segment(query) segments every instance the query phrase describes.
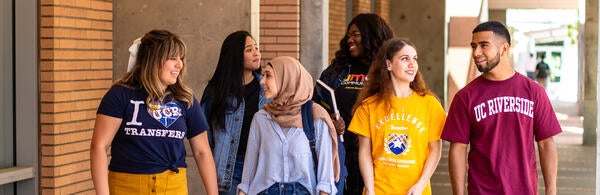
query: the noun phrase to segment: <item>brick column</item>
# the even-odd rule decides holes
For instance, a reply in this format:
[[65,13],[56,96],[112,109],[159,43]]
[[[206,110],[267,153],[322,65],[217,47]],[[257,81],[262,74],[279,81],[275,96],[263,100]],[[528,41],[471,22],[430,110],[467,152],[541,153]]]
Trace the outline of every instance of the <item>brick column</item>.
[[74,1],[40,0],[40,98],[41,152],[41,194],[58,194],[93,193],[93,186],[91,178],[89,155],[90,142],[93,130],[96,110],[101,98],[112,83],[112,0],[80,0]]
[[346,26],[349,21],[346,21],[346,0],[330,0],[329,3],[329,63],[335,58],[335,53],[339,48],[339,44],[342,37],[346,35]]
[[354,0],[353,3],[353,17],[361,13],[370,13],[374,10],[371,9],[371,0]]
[[300,0],[261,0],[260,5],[260,47],[263,63],[267,63],[271,59],[277,56],[291,56],[299,59],[300,47],[300,26]]
[[389,9],[390,0],[375,0],[375,8],[374,12],[380,16],[387,22],[389,23],[389,17],[390,7]]

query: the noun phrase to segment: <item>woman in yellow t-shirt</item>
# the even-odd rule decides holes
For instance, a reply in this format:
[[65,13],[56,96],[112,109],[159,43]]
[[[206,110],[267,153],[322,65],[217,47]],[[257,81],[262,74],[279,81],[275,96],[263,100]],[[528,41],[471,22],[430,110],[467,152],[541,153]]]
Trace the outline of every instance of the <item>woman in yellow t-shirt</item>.
[[431,194],[431,189],[429,181],[436,168],[441,156],[441,142],[440,137],[446,115],[439,101],[427,87],[418,68],[416,46],[410,42],[402,39],[394,38],[384,43],[369,70],[369,76],[366,87],[360,93],[354,108],[354,114],[348,129],[359,136],[359,166],[365,185],[364,194]]

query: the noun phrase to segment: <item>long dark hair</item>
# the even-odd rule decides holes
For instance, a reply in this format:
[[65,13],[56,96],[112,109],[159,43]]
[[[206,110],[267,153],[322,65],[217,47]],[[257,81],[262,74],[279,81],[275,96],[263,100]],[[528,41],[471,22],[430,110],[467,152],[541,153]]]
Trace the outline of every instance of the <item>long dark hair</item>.
[[212,95],[210,105],[211,108],[208,120],[212,127],[218,129],[224,127],[225,115],[226,109],[230,106],[227,101],[229,97],[234,97],[237,101],[235,107],[236,110],[241,103],[243,96],[244,51],[247,37],[252,37],[248,31],[236,31],[227,36],[222,45],[218,62],[216,69],[206,88],[208,93]]
[[[393,38],[392,40],[386,41],[377,54],[377,56],[370,68],[368,73],[369,77],[367,84],[360,92],[354,107],[353,111],[366,99],[372,96],[379,100],[383,99],[387,106],[391,105],[391,98],[387,98],[393,95],[393,88],[391,78],[391,72],[387,69],[386,60],[392,61],[393,57],[403,48],[407,46],[413,47],[416,51],[416,46],[408,40],[397,38]],[[429,95],[433,95],[429,88],[427,87],[420,70],[418,70],[414,79],[408,86],[416,93],[421,96]]]
[[[370,66],[371,63],[376,55],[378,50],[385,41],[394,37],[394,33],[391,27],[379,15],[371,13],[362,13],[353,18],[351,22],[347,25],[346,34],[353,24],[357,26],[361,35],[361,43],[365,50],[365,56],[368,62],[365,66]],[[336,53],[332,63],[335,67],[333,69],[337,74],[348,64],[355,64],[362,63],[359,58],[355,58],[350,55],[349,47],[347,43],[348,39],[347,35],[341,39],[339,44],[340,48]]]

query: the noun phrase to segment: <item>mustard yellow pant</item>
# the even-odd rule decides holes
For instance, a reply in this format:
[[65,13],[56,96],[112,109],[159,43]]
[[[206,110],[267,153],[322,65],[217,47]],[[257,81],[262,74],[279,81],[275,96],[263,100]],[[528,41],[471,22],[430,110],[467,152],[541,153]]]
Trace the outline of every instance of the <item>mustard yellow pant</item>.
[[128,195],[133,194],[137,195],[142,194],[181,195],[187,195],[188,193],[186,174],[186,168],[179,168],[179,173],[176,173],[170,170],[160,173],[154,174],[136,174],[117,172],[109,171],[109,186],[111,195]]

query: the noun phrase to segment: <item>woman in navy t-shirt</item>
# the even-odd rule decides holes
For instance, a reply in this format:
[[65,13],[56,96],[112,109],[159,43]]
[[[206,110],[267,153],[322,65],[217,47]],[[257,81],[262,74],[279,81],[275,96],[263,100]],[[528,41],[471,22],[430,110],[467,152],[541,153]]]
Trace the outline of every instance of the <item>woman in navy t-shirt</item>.
[[[187,188],[184,138],[189,139],[195,160],[208,194],[217,194],[215,167],[205,131],[209,128],[198,102],[194,97],[192,90],[181,81],[185,70],[184,62],[186,50],[184,42],[175,34],[162,30],[154,30],[145,34],[134,46],[138,47],[139,53],[133,48],[132,55],[136,57],[132,69],[122,78],[113,85],[103,98],[98,109],[91,147],[91,162],[93,183],[97,194],[148,194],[152,193],[187,194]],[[111,164],[107,164],[107,149],[111,149]]]

